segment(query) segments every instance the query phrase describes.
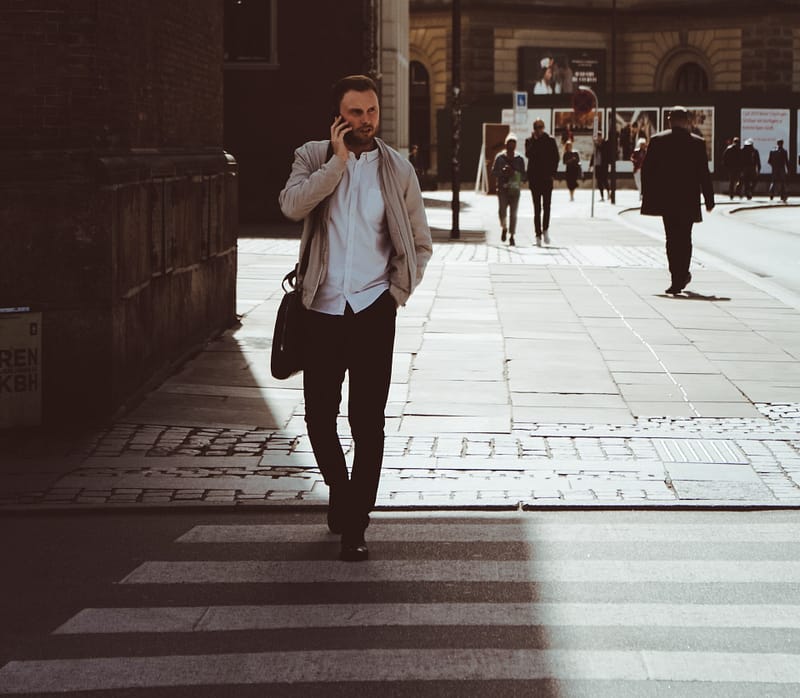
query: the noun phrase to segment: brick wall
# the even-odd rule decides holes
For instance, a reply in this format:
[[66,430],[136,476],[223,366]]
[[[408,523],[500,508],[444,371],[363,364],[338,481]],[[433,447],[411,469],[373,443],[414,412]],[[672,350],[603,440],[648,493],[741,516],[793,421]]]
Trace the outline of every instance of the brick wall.
[[790,90],[793,82],[794,54],[794,31],[792,27],[782,22],[777,18],[766,16],[763,21],[746,26],[742,31],[742,89],[765,91],[773,90]]
[[237,201],[236,172],[222,150],[222,0],[136,0],[6,1],[0,10],[0,89],[7,97],[0,108],[0,231],[0,307],[28,306],[42,312],[43,415],[45,423],[103,421],[188,350],[235,321]]
[[142,0],[132,3],[121,0],[46,2],[6,2],[0,12],[0,76],[5,94],[0,106],[0,148],[120,148],[220,146],[222,141],[222,8],[220,0],[172,0],[165,2]]

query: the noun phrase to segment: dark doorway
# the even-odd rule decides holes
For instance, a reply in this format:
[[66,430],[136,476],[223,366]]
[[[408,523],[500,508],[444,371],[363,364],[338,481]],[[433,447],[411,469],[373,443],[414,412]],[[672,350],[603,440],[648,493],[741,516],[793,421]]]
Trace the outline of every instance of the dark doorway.
[[410,85],[409,146],[415,144],[419,146],[418,162],[423,171],[427,171],[430,167],[431,157],[430,146],[431,142],[430,135],[430,80],[428,71],[423,64],[413,60],[410,64],[409,77]]

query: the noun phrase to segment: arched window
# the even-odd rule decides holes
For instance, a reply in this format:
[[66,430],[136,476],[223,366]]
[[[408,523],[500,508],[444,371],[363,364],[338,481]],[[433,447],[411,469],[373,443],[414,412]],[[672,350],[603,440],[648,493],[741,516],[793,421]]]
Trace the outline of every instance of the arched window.
[[708,91],[708,77],[704,69],[697,62],[689,62],[682,65],[677,71],[675,79],[675,91],[683,93],[690,93]]

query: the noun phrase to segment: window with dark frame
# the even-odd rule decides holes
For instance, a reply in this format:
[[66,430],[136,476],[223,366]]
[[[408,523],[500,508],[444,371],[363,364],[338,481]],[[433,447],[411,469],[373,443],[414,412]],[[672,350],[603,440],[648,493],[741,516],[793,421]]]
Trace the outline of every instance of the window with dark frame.
[[277,64],[277,55],[275,37],[275,9],[276,0],[225,0],[224,13],[224,60],[232,64]]
[[708,90],[708,78],[704,69],[696,63],[690,62],[681,66],[677,73],[675,88],[677,92],[685,93],[694,92],[702,92]]

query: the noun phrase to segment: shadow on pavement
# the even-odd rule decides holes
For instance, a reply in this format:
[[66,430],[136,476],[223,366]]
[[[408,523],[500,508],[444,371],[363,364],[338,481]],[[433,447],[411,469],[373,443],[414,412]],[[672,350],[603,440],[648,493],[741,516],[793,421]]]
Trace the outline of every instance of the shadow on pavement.
[[689,291],[683,291],[682,293],[675,295],[662,293],[656,295],[660,297],[669,298],[680,300],[708,301],[713,302],[723,302],[733,300],[729,297],[721,297],[714,295],[707,295]]

